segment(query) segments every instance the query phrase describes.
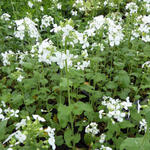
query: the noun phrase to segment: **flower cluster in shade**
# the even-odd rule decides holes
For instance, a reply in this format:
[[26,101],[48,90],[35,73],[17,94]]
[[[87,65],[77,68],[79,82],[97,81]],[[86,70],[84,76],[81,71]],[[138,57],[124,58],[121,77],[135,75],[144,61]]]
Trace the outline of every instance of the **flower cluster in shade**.
[[85,129],[85,133],[92,134],[93,136],[99,133],[99,130],[97,128],[98,124],[95,122],[91,122]]
[[[8,136],[8,138],[2,143],[4,144],[8,142],[14,137],[15,137],[16,141],[16,142],[13,146],[12,143],[9,147],[11,148],[9,149],[14,148],[12,147],[21,143],[24,143],[26,140],[28,136],[28,132],[24,129],[27,129],[23,127],[28,127],[29,124],[27,123],[31,121],[30,117],[28,116],[27,115],[26,119],[22,119],[22,120],[14,126],[16,126],[15,130],[16,128],[16,132],[15,132]],[[48,142],[50,146],[51,144],[52,150],[55,150],[56,149],[55,140],[55,132],[54,134],[55,129],[48,126],[46,129],[43,129],[43,127],[40,128],[38,127],[39,128],[35,127],[37,128],[36,131],[39,130],[39,134],[41,132],[45,133],[46,131],[48,134]],[[42,117],[38,115],[32,115],[35,120],[39,122],[38,123],[42,122],[46,122],[46,120]],[[35,123],[37,122],[32,122]]]
[[19,110],[15,110],[10,108],[11,107],[6,107],[6,105],[4,101],[1,101],[1,105],[2,107],[0,109],[0,120],[2,121],[10,119],[12,117],[17,117],[18,118],[19,117],[18,112],[19,114]]

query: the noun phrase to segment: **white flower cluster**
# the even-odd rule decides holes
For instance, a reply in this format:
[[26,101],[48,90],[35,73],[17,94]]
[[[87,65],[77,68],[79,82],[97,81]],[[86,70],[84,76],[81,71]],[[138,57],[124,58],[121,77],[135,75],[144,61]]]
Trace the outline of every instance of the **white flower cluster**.
[[[60,69],[63,69],[67,64],[67,68],[74,67],[78,69],[78,70],[80,69],[84,70],[85,67],[89,67],[88,66],[90,63],[90,61],[84,61],[81,63],[77,65],[73,65],[73,60],[77,59],[78,57],[78,55],[76,55],[70,54],[69,50],[66,50],[66,53],[64,52],[57,51],[55,45],[54,47],[52,41],[48,40],[50,39],[45,39],[47,40],[42,41],[42,43],[38,43],[34,46],[32,48],[31,52],[33,53],[37,53],[39,61],[40,62],[44,62],[48,64],[51,64],[53,61],[53,63],[57,63],[58,66],[59,64]],[[87,55],[87,51],[85,51],[84,54],[85,55],[84,58],[86,58],[88,54]]]
[[41,20],[41,26],[40,27],[41,29],[45,27],[47,28],[48,27],[52,24],[54,24],[54,20],[51,16],[45,15],[44,15]]
[[137,1],[141,2],[142,5],[145,10],[149,13],[150,11],[150,0],[142,0],[144,1],[139,0]]
[[96,122],[92,122],[85,128],[85,132],[89,134],[92,134],[93,136],[99,133],[99,130],[97,128],[98,124]]
[[88,46],[89,48],[89,43],[87,39],[87,37],[85,33],[81,33],[75,30],[72,26],[68,24],[63,27],[59,26],[58,27],[55,23],[54,26],[54,27],[51,31],[51,32],[55,32],[55,33],[59,31],[62,31],[63,32],[62,37],[63,46],[65,46],[67,43],[67,45],[71,45],[73,48],[75,45],[75,44],[79,43],[81,44],[83,49],[87,48]]
[[33,3],[30,1],[28,1],[28,5],[31,9],[33,7]]
[[21,82],[24,77],[21,75],[19,75],[17,79],[18,82]]
[[123,30],[121,26],[121,23],[119,24],[115,21],[109,18],[104,18],[104,16],[102,15],[95,17],[92,22],[89,22],[89,28],[84,31],[88,36],[88,37],[92,36],[92,37],[96,35],[97,31],[101,30],[102,29],[106,30],[106,31],[105,35],[103,32],[103,37],[107,37],[108,41],[109,42],[111,47],[116,46],[114,45],[118,46],[123,39],[124,37],[124,35],[122,31]]
[[38,40],[40,36],[40,35],[36,27],[36,25],[30,18],[26,17],[20,20],[16,20],[15,22],[17,26],[17,29],[14,33],[15,37],[20,38],[22,40],[23,40],[25,36],[25,32],[27,32],[30,37],[31,38],[35,38],[37,42]]
[[102,143],[104,143],[106,136],[105,134],[101,134],[99,142]]
[[47,127],[49,128],[45,129],[45,132],[47,132],[49,136],[49,137],[48,141],[50,145],[51,145],[53,150],[57,149],[56,148],[55,141],[55,136],[54,138],[55,132],[54,134],[55,128]]
[[77,11],[71,10],[72,17],[73,16],[77,16]]
[[16,126],[16,130],[20,128],[21,127],[26,125],[26,119],[22,119],[21,122],[18,123],[14,126]]
[[5,13],[1,15],[0,18],[1,19],[7,21],[9,21],[11,16],[7,13]]
[[18,51],[15,55],[16,55],[16,58],[19,62],[19,64],[23,64],[24,62],[25,57],[29,55],[28,51],[22,52]]
[[145,16],[140,16],[135,20],[137,20],[137,24],[136,22],[135,27],[136,29],[132,31],[132,36],[131,40],[135,39],[136,38],[141,37],[141,39],[145,42],[150,42],[150,15],[147,16],[143,15]]
[[103,15],[98,16],[94,17],[92,21],[88,23],[89,25],[88,29],[84,31],[88,36],[88,37],[93,36],[95,36],[97,30],[101,29],[103,26],[105,22],[105,19]]
[[62,6],[62,4],[60,3],[57,4],[57,9],[60,10],[61,10]]
[[114,21],[108,18],[107,17],[107,21],[106,21],[108,25],[108,37],[111,48],[112,47],[116,45],[117,47],[123,39],[124,38],[124,34],[122,33],[122,29],[121,25],[117,24],[119,25],[115,24],[115,22]]
[[80,9],[79,10],[80,12],[81,10],[81,12],[86,10],[86,8],[84,4],[84,1],[82,0],[76,0],[74,4],[73,3],[73,7]]
[[28,118],[29,121],[29,117],[27,117],[27,119],[23,119],[20,121],[22,122],[20,122],[15,125],[16,127],[16,129],[17,131],[8,136],[8,138],[2,143],[4,144],[8,142],[14,135],[15,137],[15,138],[19,141],[14,144],[16,145],[10,145],[10,147],[12,147],[19,144],[24,142],[26,139],[27,138],[25,134],[24,134],[19,130],[18,129],[23,126],[26,126],[27,123],[26,122]]
[[1,54],[3,58],[2,57],[3,63],[4,66],[10,65],[10,58],[14,56],[14,51],[13,53],[10,49],[7,53],[7,50],[5,53],[1,53]]
[[[9,136],[3,143],[4,144],[10,140],[14,135],[15,137],[15,138],[19,141],[14,144],[17,145],[24,142],[26,139],[26,135],[24,134],[19,130],[15,132],[10,135]],[[13,146],[13,145],[12,144],[12,146]]]
[[138,30],[140,31],[142,36],[142,40],[145,42],[150,42],[150,15],[148,16],[143,16],[142,19],[142,24],[140,24],[140,26]]
[[[137,7],[136,3],[132,2],[128,3],[126,6],[126,10],[130,10],[129,11],[131,15],[135,13],[137,13],[138,9],[138,5]],[[129,13],[125,14],[128,15],[128,14]]]
[[145,119],[142,119],[140,122],[140,127],[139,131],[140,133],[143,129],[146,133],[147,127],[147,123]]
[[104,2],[104,6],[112,7],[113,8],[117,8],[117,4],[116,4],[111,0],[105,0]]
[[15,57],[15,59],[20,63],[18,64],[23,64],[23,59],[24,61],[25,56],[29,55],[27,51],[23,52],[25,53],[19,51],[16,53],[15,53],[10,50],[7,52],[7,51],[3,53],[1,53],[3,64],[5,66],[10,65],[11,61],[10,62],[11,58]]
[[[10,145],[10,147],[12,147],[21,143],[24,143],[25,139],[26,140],[28,132],[26,131],[22,131],[22,132],[19,130],[18,129],[25,126],[27,127],[29,125],[29,129],[31,124],[31,123],[30,120],[31,121],[29,116],[27,116],[26,119],[22,119],[21,122],[20,122],[15,125],[16,126],[16,130],[18,130],[10,135],[9,136],[3,143],[4,144],[10,140],[14,135],[15,137],[15,138],[19,141],[14,144],[16,145]],[[38,129],[44,133],[47,132],[49,137],[48,138],[48,142],[52,147],[53,150],[57,149],[56,148],[55,141],[55,136],[54,138],[55,132],[54,134],[55,129],[48,126],[48,128],[47,129],[39,128]],[[46,120],[40,116],[38,115],[33,115],[34,120],[35,119],[40,121],[38,122],[45,122]],[[30,123],[28,125],[28,121],[27,123],[28,120]]]
[[45,40],[41,42],[43,43],[39,43],[39,42],[35,45],[33,46],[31,51],[32,53],[36,53],[37,51],[38,55],[39,62],[46,62],[47,64],[51,64],[53,61],[53,55],[55,51],[56,53],[56,47],[54,46],[53,45],[52,41],[48,39],[45,39]]
[[81,63],[82,62],[77,62],[77,65],[75,65],[76,69],[79,70],[84,70],[84,68],[88,67],[90,65],[90,61],[84,61]]
[[91,46],[91,51],[92,51],[96,48],[98,47],[100,50],[100,51],[104,51],[105,48],[103,43],[98,43],[94,42]]
[[[129,100],[129,97],[128,97],[125,99],[127,100],[122,102],[121,100],[117,99],[112,99],[114,98],[104,96],[104,98],[103,96],[104,101],[102,101],[102,105],[106,106],[108,110],[108,113],[106,113],[109,118],[113,119],[113,118],[120,122],[122,122],[124,117],[126,116],[126,112],[124,111],[128,111],[128,108],[132,106],[132,104]],[[104,112],[104,110],[100,110],[99,113],[100,120],[102,118],[102,114],[106,114],[102,112]],[[129,116],[129,111],[128,114]]]
[[34,119],[42,122],[43,122],[47,121],[42,117],[38,115],[32,115]]
[[7,120],[11,118],[12,117],[20,117],[18,116],[19,110],[14,110],[8,107],[7,109],[6,106],[6,105],[4,101],[0,102],[2,103],[3,108],[0,108],[0,120],[3,120],[1,121],[6,120]]

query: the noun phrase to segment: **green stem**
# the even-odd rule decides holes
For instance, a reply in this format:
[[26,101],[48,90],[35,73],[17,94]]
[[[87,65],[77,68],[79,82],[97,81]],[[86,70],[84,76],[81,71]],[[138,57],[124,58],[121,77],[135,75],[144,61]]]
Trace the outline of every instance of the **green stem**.
[[17,18],[15,12],[14,6],[12,0],[11,0],[11,4],[13,11],[13,15],[14,13],[15,18]]
[[[71,104],[70,92],[69,79],[69,70],[67,62],[67,60],[65,60],[65,69],[67,80],[67,85],[68,99],[68,106],[72,105]],[[70,113],[70,117],[71,127],[71,129],[74,136],[74,132],[73,121],[74,121],[72,113]],[[65,44],[65,54],[67,54],[66,43]],[[75,150],[75,144],[73,140],[73,150]]]

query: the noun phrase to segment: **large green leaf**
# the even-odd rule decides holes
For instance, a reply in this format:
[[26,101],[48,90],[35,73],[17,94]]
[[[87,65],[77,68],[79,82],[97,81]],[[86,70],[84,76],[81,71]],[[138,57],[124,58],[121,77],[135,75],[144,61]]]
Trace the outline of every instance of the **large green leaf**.
[[72,105],[72,109],[73,107],[72,111],[74,115],[79,115],[83,113],[83,111],[89,112],[93,112],[93,109],[89,103],[84,103],[80,101],[81,102],[78,102]]
[[70,121],[70,116],[71,118],[70,114],[71,116],[71,107],[60,104],[58,108],[58,116],[57,114],[61,127],[64,128],[66,127],[68,122]]
[[124,140],[120,146],[120,150],[150,150],[150,144],[148,140],[143,138],[128,138]]

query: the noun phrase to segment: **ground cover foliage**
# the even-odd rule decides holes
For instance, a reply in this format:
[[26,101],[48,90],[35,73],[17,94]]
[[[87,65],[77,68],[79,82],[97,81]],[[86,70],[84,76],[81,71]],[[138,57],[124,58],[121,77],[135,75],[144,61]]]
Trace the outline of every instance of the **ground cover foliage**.
[[46,0],[1,0],[0,3],[0,136],[0,150],[67,150],[71,149],[82,150],[150,150],[150,144],[150,68],[150,0]]

